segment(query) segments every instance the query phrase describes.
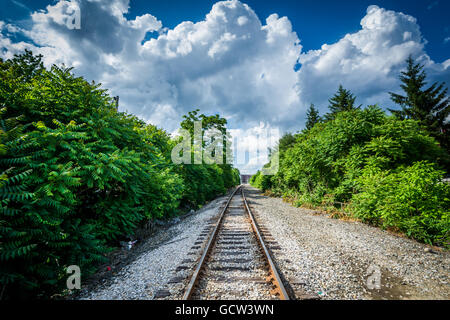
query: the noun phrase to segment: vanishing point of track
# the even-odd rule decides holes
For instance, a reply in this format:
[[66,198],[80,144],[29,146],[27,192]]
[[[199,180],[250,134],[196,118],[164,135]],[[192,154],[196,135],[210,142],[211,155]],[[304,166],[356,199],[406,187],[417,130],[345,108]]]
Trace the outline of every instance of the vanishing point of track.
[[246,201],[244,188],[240,185],[229,197],[210,236],[183,295],[183,299],[247,299],[251,297],[261,299],[278,299],[287,300],[289,297],[266,244],[252,212]]

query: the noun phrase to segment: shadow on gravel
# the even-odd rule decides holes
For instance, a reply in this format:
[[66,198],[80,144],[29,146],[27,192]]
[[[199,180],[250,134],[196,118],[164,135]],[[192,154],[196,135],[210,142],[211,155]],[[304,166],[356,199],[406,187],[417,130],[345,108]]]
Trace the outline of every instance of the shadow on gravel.
[[245,191],[246,197],[254,199],[264,199],[268,197],[263,195],[262,195],[261,191],[257,189],[255,189],[245,188]]

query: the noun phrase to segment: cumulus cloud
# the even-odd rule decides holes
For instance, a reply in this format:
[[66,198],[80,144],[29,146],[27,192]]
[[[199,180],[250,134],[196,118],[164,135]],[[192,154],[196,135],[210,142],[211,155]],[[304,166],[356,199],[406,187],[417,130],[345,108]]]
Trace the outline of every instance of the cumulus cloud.
[[314,50],[301,54],[299,61],[302,65],[298,73],[298,91],[303,103],[314,103],[319,106],[322,112],[326,111],[328,98],[335,92],[339,84],[349,89],[359,97],[357,102],[365,105],[378,103],[384,107],[394,107],[389,99],[388,91],[398,91],[399,86],[398,75],[405,66],[404,61],[410,54],[426,66],[426,70],[432,79],[450,82],[450,70],[445,62],[441,64],[433,62],[423,49],[427,41],[422,37],[419,26],[414,17],[398,12],[386,10],[377,6],[369,6],[366,15],[361,21],[361,30],[355,33],[346,35],[336,43],[330,45],[325,44],[318,50]]
[[[77,1],[81,14],[81,28],[77,30],[67,28],[67,22],[71,17],[69,7],[75,2],[61,1],[31,15],[33,27],[23,33],[36,44],[35,51],[44,54],[46,64],[59,63],[76,67],[75,72],[86,77],[103,83],[115,95],[120,95],[121,109],[126,110],[173,131],[177,126],[182,114],[199,107],[203,112],[218,112],[238,126],[249,122],[257,125],[261,119],[270,119],[281,124],[284,114],[298,107],[298,97],[295,89],[296,75],[293,69],[301,49],[298,38],[287,18],[272,14],[263,25],[250,6],[234,0],[216,3],[203,21],[196,23],[186,21],[171,29],[163,28],[161,22],[149,13],[128,21],[124,15],[128,10],[128,1],[96,0]],[[12,44],[7,37],[2,37],[1,44],[8,51],[3,55],[8,57],[24,48],[25,44]],[[158,31],[158,36],[145,41],[147,32]]]
[[[165,28],[151,12],[132,19],[127,18],[129,0],[61,0],[31,15],[31,28],[25,30],[0,21],[0,57],[7,58],[27,48],[44,55],[46,64],[58,63],[76,67],[75,72],[89,80],[100,82],[114,95],[120,95],[120,108],[173,132],[177,127],[182,115],[196,108],[205,113],[218,113],[228,119],[229,125],[243,136],[257,131],[262,120],[283,131],[295,131],[303,128],[306,108],[312,102],[324,113],[327,107],[327,100],[341,84],[358,96],[358,104],[380,103],[384,107],[392,107],[387,92],[398,90],[398,75],[408,55],[412,55],[425,65],[431,80],[450,81],[450,59],[440,63],[433,62],[424,50],[426,41],[422,36],[416,19],[403,13],[386,10],[377,6],[370,6],[361,21],[361,29],[331,44],[324,44],[320,49],[303,52],[298,35],[293,30],[288,17],[281,17],[274,13],[262,21],[249,6],[236,0],[217,2],[203,20],[196,23],[184,21],[172,29]],[[80,7],[81,29],[69,29],[66,22],[74,17],[70,8],[74,3]],[[14,42],[11,36],[14,32],[26,37],[31,41]]]
[[[293,109],[298,99],[295,90],[296,75],[292,69],[301,50],[298,40],[287,18],[279,18],[275,15],[267,18],[266,25],[262,25],[258,17],[248,6],[237,1],[217,2],[203,21],[196,23],[184,22],[155,39],[151,39],[143,44],[140,53],[145,61],[152,61],[151,68],[155,70],[152,74],[163,88],[153,100],[165,100],[170,96],[170,104],[180,113],[198,106],[203,112],[219,112],[237,125],[248,121],[256,124],[265,117],[276,118],[273,102],[275,98],[281,110]],[[279,20],[288,22],[278,27]]]
[[281,136],[280,130],[276,127],[272,127],[270,123],[266,122],[260,122],[258,125],[250,128],[243,129],[241,128],[229,130],[232,143],[232,149],[234,157],[234,165],[238,167],[243,174],[251,174],[262,168],[262,166],[268,162],[269,150],[275,150],[279,139]]

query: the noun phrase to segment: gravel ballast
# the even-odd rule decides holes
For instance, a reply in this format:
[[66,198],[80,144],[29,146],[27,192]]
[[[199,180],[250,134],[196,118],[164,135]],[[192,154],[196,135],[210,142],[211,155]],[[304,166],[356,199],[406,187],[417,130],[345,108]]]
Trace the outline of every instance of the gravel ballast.
[[195,288],[192,298],[203,300],[265,300],[278,299],[275,295],[269,294],[272,287],[265,279],[268,270],[265,264],[265,259],[261,251],[251,225],[251,222],[244,206],[242,195],[238,192],[233,198],[230,203],[229,208],[225,213],[217,235],[217,240],[212,247],[211,252],[204,266],[204,271]]
[[94,286],[84,289],[80,294],[79,299],[86,300],[138,300],[153,299],[158,291],[165,287],[174,274],[177,266],[181,264],[183,260],[187,258],[187,254],[189,250],[193,245],[203,228],[211,219],[215,219],[219,213],[219,207],[226,199],[226,197],[220,197],[212,201],[196,212],[182,219],[165,230],[160,231],[152,237],[146,240],[143,246],[149,249],[138,256],[126,266],[121,269],[115,276],[109,279],[105,279]]
[[[245,185],[245,195],[257,221],[275,240],[280,249],[272,250],[272,255],[285,281],[289,291],[299,299],[309,298],[330,299],[450,299],[449,271],[450,267],[450,253],[417,242],[359,222],[333,219],[314,210],[293,207],[279,198],[263,196],[259,190]],[[91,285],[82,282],[82,291],[77,295],[77,299],[180,299],[201,253],[203,245],[208,238],[208,234],[218,217],[227,197],[223,196],[218,198],[206,205],[202,209],[174,221],[139,245],[130,259],[110,277],[97,280]],[[376,279],[379,274],[380,288],[376,287]],[[183,280],[173,282],[175,277]]]
[[[268,229],[281,246],[283,250],[273,253],[274,258],[284,276],[299,297],[303,294],[322,299],[450,299],[449,273],[450,269],[450,253],[417,242],[359,222],[333,219],[314,210],[294,207],[279,198],[263,196],[259,190],[246,185],[246,197],[257,217],[257,221]],[[376,278],[380,274],[380,287],[378,290]]]

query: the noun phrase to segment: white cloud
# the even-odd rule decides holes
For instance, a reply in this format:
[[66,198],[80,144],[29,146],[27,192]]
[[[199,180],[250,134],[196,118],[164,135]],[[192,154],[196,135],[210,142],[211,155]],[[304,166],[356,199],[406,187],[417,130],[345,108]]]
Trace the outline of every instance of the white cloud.
[[237,21],[238,25],[242,26],[248,22],[248,18],[245,16],[242,16],[238,17]]
[[[282,123],[284,114],[298,107],[298,97],[295,90],[296,75],[293,69],[301,49],[298,38],[287,18],[271,15],[264,26],[251,8],[236,0],[216,3],[203,21],[196,23],[186,21],[171,29],[163,29],[160,21],[149,13],[128,21],[124,16],[128,9],[128,1],[97,0],[93,1],[80,1],[81,30],[70,30],[66,26],[70,1],[60,1],[44,10],[32,14],[33,27],[24,33],[39,46],[33,51],[44,54],[47,65],[54,63],[63,63],[69,66],[76,64],[76,73],[103,83],[115,95],[120,95],[121,108],[147,119],[151,119],[171,131],[177,126],[182,114],[197,107],[204,112],[217,112],[228,117],[237,126],[250,122],[255,125],[262,119],[272,118],[274,122]],[[141,43],[148,31],[159,31],[159,37]],[[179,118],[166,122],[165,113],[172,119],[175,111]],[[3,46],[9,50],[16,49],[8,42]]]
[[[31,15],[32,27],[28,30],[19,29],[0,21],[0,57],[7,58],[27,48],[44,55],[46,64],[61,63],[76,67],[75,72],[89,80],[100,82],[114,95],[120,95],[120,107],[172,132],[177,128],[183,114],[196,108],[205,113],[218,113],[228,119],[230,126],[244,134],[250,133],[258,128],[260,121],[268,121],[272,127],[293,131],[302,129],[305,119],[305,112],[310,103],[315,103],[323,113],[327,107],[327,100],[336,90],[340,83],[358,96],[357,102],[363,104],[380,102],[384,107],[392,107],[387,91],[399,91],[398,75],[409,53],[424,63],[431,80],[450,81],[450,59],[442,63],[434,63],[424,51],[426,42],[414,17],[370,5],[361,21],[361,30],[346,35],[335,43],[323,45],[320,49],[303,52],[299,39],[288,18],[272,14],[263,23],[249,6],[236,0],[217,2],[201,22],[184,21],[172,29],[164,28],[160,20],[149,13],[130,19],[126,18],[130,0],[78,0],[81,16],[81,30],[72,30],[67,27],[69,1],[61,1]],[[30,43],[11,41],[10,32],[20,32],[30,39]],[[155,32],[158,36],[145,41],[147,32]],[[293,70],[298,60],[302,64],[298,71]]]
[[277,144],[281,134],[278,128],[273,127],[268,123],[261,122],[256,126],[245,129],[231,129],[230,132],[232,143],[232,149],[234,156],[234,163],[240,170],[244,174],[253,174],[269,161],[269,149],[274,150]]
[[301,54],[299,61],[302,65],[298,73],[298,82],[299,94],[303,104],[315,103],[323,113],[327,111],[327,100],[336,90],[340,83],[358,96],[357,103],[368,104],[380,103],[382,107],[394,107],[388,96],[388,91],[398,91],[399,85],[398,75],[405,66],[404,61],[410,54],[426,65],[426,70],[432,79],[449,81],[450,74],[443,64],[436,63],[431,60],[424,50],[426,40],[422,38],[419,26],[415,18],[402,13],[386,10],[377,6],[369,6],[366,15],[361,21],[361,30],[352,34],[348,34],[337,42],[329,45],[325,44],[320,49]]

